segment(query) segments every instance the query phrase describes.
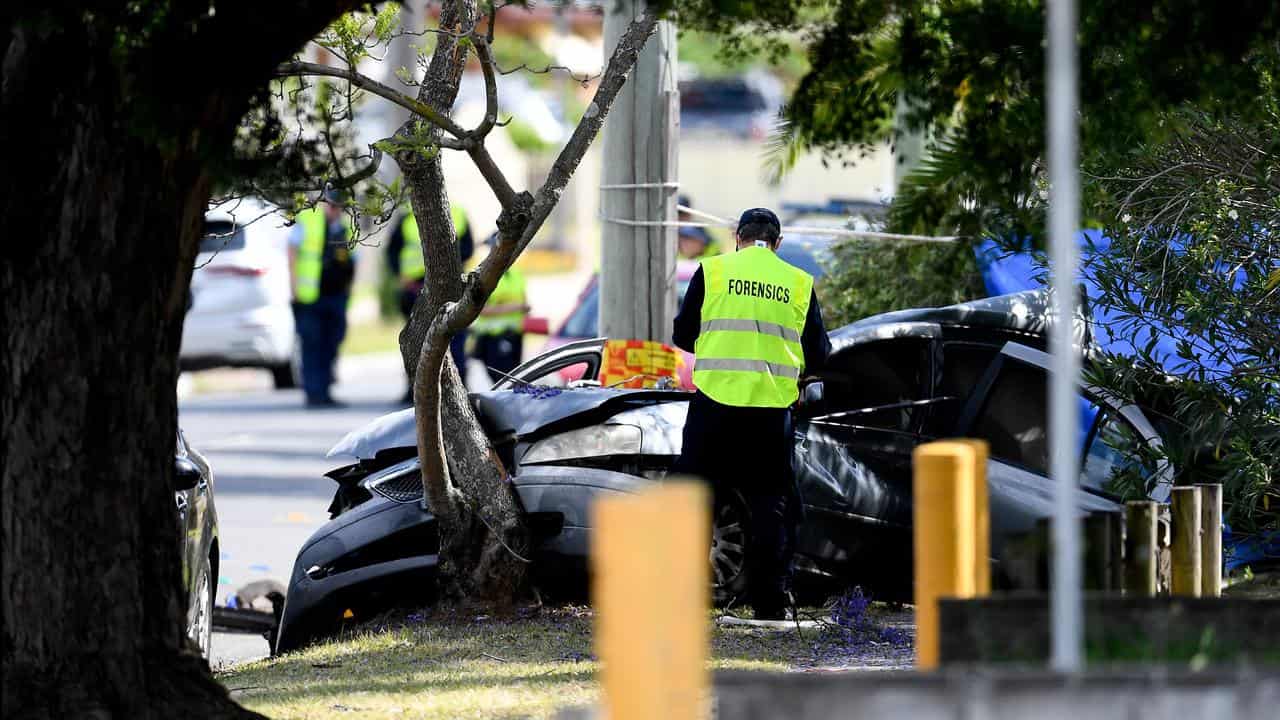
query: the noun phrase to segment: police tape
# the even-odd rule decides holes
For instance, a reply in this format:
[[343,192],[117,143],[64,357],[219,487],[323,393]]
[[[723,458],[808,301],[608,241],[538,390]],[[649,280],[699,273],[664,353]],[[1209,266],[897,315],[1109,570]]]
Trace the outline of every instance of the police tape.
[[[784,237],[789,233],[799,235],[817,235],[875,240],[888,240],[923,243],[953,243],[960,240],[961,236],[935,236],[911,234],[901,234],[828,227],[795,225],[782,225],[781,232]],[[696,216],[706,218],[709,222],[654,220],[639,220],[608,217],[602,214],[599,217],[602,221],[629,227],[675,227],[706,228],[715,227],[736,228],[737,223],[684,205],[677,205],[677,210]],[[602,189],[635,189],[649,187],[663,187],[679,185],[672,183],[644,184],[603,186]]]

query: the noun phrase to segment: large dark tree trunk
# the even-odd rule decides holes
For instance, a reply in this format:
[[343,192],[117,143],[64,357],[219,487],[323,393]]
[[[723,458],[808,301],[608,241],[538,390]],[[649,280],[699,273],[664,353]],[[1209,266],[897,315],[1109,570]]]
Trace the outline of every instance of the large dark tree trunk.
[[[4,156],[25,171],[0,175],[0,214],[9,230],[0,271],[5,310],[0,315],[0,429],[2,444],[4,712],[66,718],[99,712],[118,717],[231,714],[237,711],[186,641],[172,477],[176,422],[176,361],[188,284],[210,186],[188,136],[163,152],[103,110],[113,106],[91,63],[83,80],[26,72],[24,86],[4,88]],[[5,62],[40,63],[47,50],[11,47]],[[33,148],[48,149],[49,155],[33,156]]]
[[[233,704],[185,636],[185,605],[172,481],[176,426],[176,362],[190,277],[209,195],[211,155],[228,152],[237,119],[273,67],[338,12],[340,2],[300,2],[261,13],[276,28],[275,49],[234,13],[246,6],[221,2],[216,20],[208,2],[141,4],[140,10],[113,8],[0,11],[0,213],[5,229],[0,248],[0,642],[3,714],[7,718],[92,718],[257,717]],[[225,43],[220,24],[229,22],[253,49],[233,52],[218,64],[228,75],[216,80],[199,71]]]

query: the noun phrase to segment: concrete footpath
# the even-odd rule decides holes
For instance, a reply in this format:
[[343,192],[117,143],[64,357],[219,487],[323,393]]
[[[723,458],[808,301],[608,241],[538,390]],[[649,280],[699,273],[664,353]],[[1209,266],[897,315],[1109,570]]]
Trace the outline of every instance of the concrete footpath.
[[1280,700],[1280,674],[1259,675],[1248,672],[1197,673],[1172,671],[1096,670],[1074,676],[1043,672],[955,670],[937,674],[889,673],[870,676],[756,676],[737,674],[716,677],[719,718],[742,720],[785,717],[791,720],[894,717],[916,720],[981,720],[998,718],[1048,720],[1132,720],[1136,718],[1195,718],[1199,720],[1260,720],[1276,718]]
[[[1132,720],[1139,718],[1184,718],[1188,720],[1273,720],[1280,715],[1280,673],[1246,670],[1192,672],[1166,669],[1140,670],[1133,669],[1093,670],[1075,676],[1040,671],[970,670],[955,669],[937,673],[892,672],[869,674],[771,674],[740,672],[718,674],[715,679],[716,717],[720,720],[854,720],[889,718],[924,720]],[[574,709],[560,714],[561,720],[583,720],[600,717],[593,709]]]

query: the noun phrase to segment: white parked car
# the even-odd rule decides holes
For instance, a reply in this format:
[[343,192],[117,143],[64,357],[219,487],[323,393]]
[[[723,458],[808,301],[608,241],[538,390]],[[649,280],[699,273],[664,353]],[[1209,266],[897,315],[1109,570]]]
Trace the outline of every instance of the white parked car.
[[272,207],[256,200],[240,200],[222,204],[206,214],[206,234],[202,240],[191,284],[191,302],[185,321],[180,353],[181,369],[194,370],[216,367],[259,367],[271,370],[276,388],[289,388],[297,386],[300,354],[292,311],[287,247],[290,229]]

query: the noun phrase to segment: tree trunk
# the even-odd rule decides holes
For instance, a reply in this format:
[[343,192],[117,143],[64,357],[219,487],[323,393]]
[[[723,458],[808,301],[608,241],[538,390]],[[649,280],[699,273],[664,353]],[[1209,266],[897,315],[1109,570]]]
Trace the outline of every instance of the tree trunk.
[[[3,715],[18,718],[92,718],[258,717],[233,703],[185,636],[186,597],[178,551],[180,540],[172,486],[175,448],[177,359],[187,291],[210,185],[197,149],[204,138],[196,129],[166,135],[120,109],[131,78],[112,56],[117,40],[82,28],[50,33],[35,23],[4,28],[0,43],[0,144],[7,167],[0,174],[0,216],[5,219],[6,239],[0,246],[0,338],[0,608]],[[222,135],[229,140],[234,123],[222,119]]]
[[[530,539],[509,475],[489,446],[474,417],[463,386],[446,353],[450,334],[475,319],[504,271],[510,267],[548,217],[592,141],[656,25],[656,15],[637,17],[617,42],[590,106],[557,158],[537,195],[514,191],[481,144],[496,115],[493,71],[487,43],[475,45],[490,89],[486,119],[475,133],[457,133],[459,139],[473,143],[465,149],[502,203],[498,243],[465,283],[459,282],[452,230],[445,215],[448,204],[437,154],[423,160],[403,153],[399,160],[406,172],[419,219],[432,218],[422,234],[424,256],[433,273],[400,340],[405,368],[416,368],[414,388],[419,456],[427,502],[437,517],[440,536],[440,583],[443,596],[497,606],[509,605],[525,587]],[[449,36],[441,36],[418,100],[431,104],[437,112],[449,112],[456,94],[457,81],[467,58]],[[474,26],[475,0],[457,0],[443,4],[441,27],[469,32]]]
[[[420,426],[420,446],[425,496],[437,520],[440,536],[438,583],[441,597],[455,602],[500,607],[510,606],[525,586],[527,537],[519,506],[505,469],[492,450],[471,409],[464,384],[447,353],[450,335],[432,329],[445,307],[460,298],[464,285],[439,154],[429,158],[400,157],[421,233],[425,262],[431,275],[399,340],[405,368],[413,369],[415,406]],[[468,53],[449,35],[440,35],[419,98],[441,112],[451,112]],[[476,20],[475,0],[445,1],[440,18],[441,28],[470,28]]]

